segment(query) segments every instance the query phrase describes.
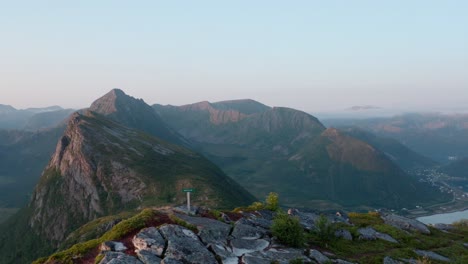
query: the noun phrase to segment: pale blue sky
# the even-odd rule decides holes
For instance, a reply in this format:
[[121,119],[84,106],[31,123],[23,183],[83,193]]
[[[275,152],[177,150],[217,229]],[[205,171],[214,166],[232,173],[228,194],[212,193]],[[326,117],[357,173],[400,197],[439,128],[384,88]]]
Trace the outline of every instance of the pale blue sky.
[[179,1],[175,0],[159,1],[63,1],[8,1],[0,0],[0,103],[13,105],[18,108],[59,104],[65,107],[84,107],[115,86],[149,103],[182,104],[205,100],[215,101],[238,98],[252,98],[270,105],[288,106],[307,111],[323,111],[346,108],[355,105],[376,105],[388,108],[395,107],[420,109],[424,108],[433,109],[464,106],[468,101],[468,1],[351,1],[271,1]]

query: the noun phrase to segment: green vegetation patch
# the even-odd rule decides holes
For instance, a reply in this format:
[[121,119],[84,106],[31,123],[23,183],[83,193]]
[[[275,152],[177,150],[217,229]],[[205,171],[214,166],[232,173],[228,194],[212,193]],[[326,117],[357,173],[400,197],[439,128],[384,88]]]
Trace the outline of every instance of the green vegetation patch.
[[99,246],[102,242],[113,240],[117,240],[123,237],[130,232],[144,228],[156,215],[156,211],[149,209],[145,209],[138,214],[126,220],[122,221],[115,226],[109,231],[99,238],[91,240],[81,243],[75,245],[68,249],[54,254],[48,258],[44,258],[36,260],[33,264],[52,263],[72,264],[74,259],[82,257],[87,253]]

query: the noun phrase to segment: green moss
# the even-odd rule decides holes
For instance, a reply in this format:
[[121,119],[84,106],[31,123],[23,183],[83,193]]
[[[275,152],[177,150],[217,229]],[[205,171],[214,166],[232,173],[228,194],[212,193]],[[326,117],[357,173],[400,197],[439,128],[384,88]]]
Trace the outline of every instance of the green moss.
[[170,215],[170,219],[176,224],[184,227],[191,230],[195,233],[198,233],[198,230],[196,226],[185,221],[174,215]]
[[73,263],[73,259],[75,258],[84,256],[86,253],[97,247],[102,243],[106,241],[117,240],[121,238],[127,234],[135,230],[138,230],[146,226],[149,221],[155,217],[155,211],[149,209],[145,209],[135,216],[123,221],[119,223],[115,226],[109,231],[99,238],[91,240],[81,243],[74,245],[68,249],[54,254],[47,259],[44,263],[53,263],[58,262],[64,264],[69,264]]

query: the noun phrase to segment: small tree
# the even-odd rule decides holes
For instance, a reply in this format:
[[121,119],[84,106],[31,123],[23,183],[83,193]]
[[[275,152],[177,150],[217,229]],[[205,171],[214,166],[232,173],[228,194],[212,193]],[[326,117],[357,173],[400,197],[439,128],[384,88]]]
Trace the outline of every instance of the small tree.
[[335,233],[336,229],[335,228],[325,215],[320,215],[320,216],[316,221],[315,223],[316,229],[314,233],[316,234],[320,242],[324,243],[326,245],[327,243],[335,238]]
[[274,219],[272,225],[271,230],[274,236],[277,237],[279,241],[287,245],[294,247],[299,247],[303,246],[304,240],[304,231],[302,227],[298,218],[293,216],[290,216],[283,212],[278,212]]
[[279,195],[277,194],[278,193],[270,192],[268,196],[266,197],[265,204],[265,208],[268,210],[273,211],[277,211],[279,208]]

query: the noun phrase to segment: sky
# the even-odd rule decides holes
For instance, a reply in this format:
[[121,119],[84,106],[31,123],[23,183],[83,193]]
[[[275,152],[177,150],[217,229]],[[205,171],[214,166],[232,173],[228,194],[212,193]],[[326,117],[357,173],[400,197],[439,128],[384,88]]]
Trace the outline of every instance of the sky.
[[18,108],[58,105],[64,107],[79,108],[89,106],[93,101],[113,88],[121,88],[128,94],[150,103],[181,105],[205,100],[212,101],[251,98],[272,106],[286,106],[310,112],[335,111],[357,105],[371,105],[389,109],[418,109],[432,110],[468,108],[468,1],[417,1],[361,1],[357,0],[291,1],[262,0],[210,1],[151,0],[131,1],[108,0],[92,1],[35,0],[25,1],[0,0],[0,104],[8,104]]

